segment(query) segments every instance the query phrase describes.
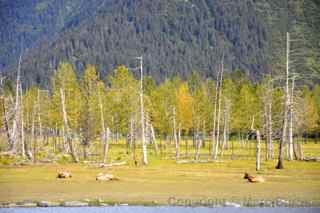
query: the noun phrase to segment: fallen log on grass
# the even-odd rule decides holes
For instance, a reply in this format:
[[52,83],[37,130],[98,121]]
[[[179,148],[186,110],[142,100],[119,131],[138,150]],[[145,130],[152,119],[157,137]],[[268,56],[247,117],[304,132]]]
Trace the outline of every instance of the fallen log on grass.
[[176,162],[176,163],[181,164],[196,163],[217,163],[222,162],[224,161],[212,160],[179,160],[177,161]]
[[101,168],[107,167],[120,166],[125,165],[128,163],[124,161],[125,162],[116,162],[108,164],[102,163],[101,163],[97,166]]
[[311,162],[320,162],[320,157],[304,157],[302,160],[304,161]]
[[3,151],[5,152],[0,152],[0,156],[11,157],[15,157],[16,155],[17,154],[13,151]]

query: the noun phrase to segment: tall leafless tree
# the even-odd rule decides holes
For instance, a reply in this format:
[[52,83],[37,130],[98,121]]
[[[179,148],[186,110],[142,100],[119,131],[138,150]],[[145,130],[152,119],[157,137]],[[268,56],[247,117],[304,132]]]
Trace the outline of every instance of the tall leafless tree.
[[218,104],[217,121],[217,126],[215,146],[213,158],[215,161],[217,158],[218,151],[220,140],[220,120],[221,108],[222,90],[223,73],[224,71],[224,53],[221,60],[221,62],[220,67],[221,65],[220,77],[218,85]]
[[284,168],[283,163],[283,147],[287,140],[287,136],[288,120],[288,113],[290,101],[289,88],[289,62],[290,42],[290,36],[289,32],[287,32],[286,49],[286,74],[285,93],[284,111],[283,120],[282,131],[282,135],[281,139],[279,143],[279,151],[278,160],[276,168],[278,169],[282,169]]
[[145,123],[144,106],[144,102],[143,95],[144,97],[143,86],[143,58],[141,55],[140,57],[136,58],[140,60],[140,101],[141,125],[141,135],[142,145],[143,159],[143,164],[146,165],[148,164],[147,151],[147,146],[145,136]]
[[61,104],[63,116],[64,126],[64,131],[65,137],[67,141],[69,147],[70,153],[72,157],[74,162],[79,162],[79,160],[74,148],[73,142],[71,136],[70,129],[69,129],[67,113],[65,103],[65,97],[64,92],[62,88],[60,88],[60,92]]

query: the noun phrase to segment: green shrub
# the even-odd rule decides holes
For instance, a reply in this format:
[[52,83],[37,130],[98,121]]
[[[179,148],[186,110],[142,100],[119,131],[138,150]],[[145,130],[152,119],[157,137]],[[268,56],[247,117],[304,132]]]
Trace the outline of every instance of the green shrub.
[[65,164],[72,163],[73,162],[71,156],[69,155],[63,154],[65,155],[60,155],[58,158],[57,163],[61,164]]
[[9,165],[13,164],[16,160],[14,156],[12,155],[1,155],[0,158],[0,164],[3,165]]

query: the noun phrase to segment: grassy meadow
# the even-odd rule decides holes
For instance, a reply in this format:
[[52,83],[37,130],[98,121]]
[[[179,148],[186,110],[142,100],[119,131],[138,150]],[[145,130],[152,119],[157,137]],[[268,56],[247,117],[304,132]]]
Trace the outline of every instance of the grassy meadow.
[[[275,170],[276,160],[265,160],[264,153],[264,144],[262,144],[262,159],[261,170],[257,173],[267,179],[265,183],[253,184],[242,178],[245,171],[255,175],[255,145],[253,141],[243,145],[236,141],[229,143],[229,147],[216,162],[211,161],[199,163],[176,163],[174,145],[172,144],[166,149],[161,151],[156,155],[152,146],[148,146],[149,165],[145,166],[141,164],[135,165],[132,160],[132,153],[127,154],[124,140],[117,143],[111,143],[108,162],[127,162],[127,165],[99,168],[98,163],[101,162],[102,145],[98,142],[91,146],[90,157],[86,162],[83,158],[79,164],[71,163],[68,155],[61,155],[50,163],[43,161],[53,156],[54,150],[51,142],[39,149],[38,162],[34,164],[25,162],[20,159],[13,159],[1,158],[0,175],[0,202],[35,201],[45,200],[54,201],[81,200],[87,199],[91,200],[100,199],[111,203],[120,202],[142,204],[168,204],[168,198],[196,200],[201,199],[221,199],[240,201],[245,199],[274,200],[278,198],[290,200],[311,201],[320,205],[320,162],[285,161],[285,170]],[[305,156],[320,156],[320,144],[310,142],[301,145]],[[187,157],[185,143],[180,143],[181,159],[193,159],[195,151],[190,140]],[[119,181],[99,182],[95,180],[96,175],[101,172],[113,174],[120,179]],[[73,177],[70,179],[56,179],[57,171],[71,171]],[[201,160],[207,160],[209,151],[207,145],[201,149]],[[141,159],[141,147],[136,148],[137,159]],[[79,156],[82,157],[82,150],[79,145],[77,148]]]

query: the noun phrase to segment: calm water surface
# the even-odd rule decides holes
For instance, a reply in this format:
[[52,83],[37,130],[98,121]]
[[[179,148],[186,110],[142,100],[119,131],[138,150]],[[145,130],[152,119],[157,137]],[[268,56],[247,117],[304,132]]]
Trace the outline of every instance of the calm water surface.
[[237,212],[244,213],[320,213],[320,208],[220,208],[192,207],[152,207],[130,206],[116,206],[114,207],[59,207],[37,208],[4,208],[0,209],[0,213],[132,213],[130,212],[137,213],[176,213],[174,212],[183,213],[233,213]]

